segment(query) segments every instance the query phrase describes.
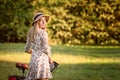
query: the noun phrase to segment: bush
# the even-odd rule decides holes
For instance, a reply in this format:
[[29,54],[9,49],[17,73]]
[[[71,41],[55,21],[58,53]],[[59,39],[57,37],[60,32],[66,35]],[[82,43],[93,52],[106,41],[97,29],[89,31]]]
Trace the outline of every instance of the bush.
[[0,28],[3,33],[2,34],[0,42],[25,42],[26,40],[26,35],[28,30],[31,25],[33,14],[39,11],[40,12],[42,12],[48,15],[50,15],[50,21],[48,24],[48,31],[50,38],[51,43],[66,44],[71,44],[76,45],[85,44],[90,45],[88,44],[103,45],[111,45],[109,44],[116,45],[120,45],[120,20],[119,15],[120,17],[120,7],[119,0],[64,0],[37,0],[22,0],[24,1],[18,0],[19,1],[13,0],[9,0],[5,1],[0,1],[1,6],[0,7],[0,8],[2,12],[0,12],[3,15],[0,15]]

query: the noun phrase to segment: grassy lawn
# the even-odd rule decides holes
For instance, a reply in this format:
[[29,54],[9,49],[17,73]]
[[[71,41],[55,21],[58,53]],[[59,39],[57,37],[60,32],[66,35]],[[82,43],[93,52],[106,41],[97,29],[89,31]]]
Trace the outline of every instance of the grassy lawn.
[[[105,47],[97,46],[65,46],[59,45],[57,46],[52,46],[52,50],[53,56],[52,54],[52,59],[56,61],[60,64],[56,71],[53,74],[53,79],[51,80],[120,80],[120,47],[118,46],[108,46],[110,47],[104,46]],[[0,80],[7,80],[9,74],[10,75],[22,75],[22,72],[15,67],[16,62],[19,62],[28,63],[30,58],[30,55],[26,53],[24,53],[24,49],[23,49],[25,44],[21,44],[21,43],[16,44],[12,43],[13,44],[9,44],[5,43],[7,44],[0,44]]]

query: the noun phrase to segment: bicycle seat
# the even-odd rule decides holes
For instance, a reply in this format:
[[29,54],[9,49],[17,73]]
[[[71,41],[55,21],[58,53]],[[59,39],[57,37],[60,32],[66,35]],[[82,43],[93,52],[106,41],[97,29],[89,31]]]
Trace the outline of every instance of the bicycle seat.
[[28,64],[24,63],[16,63],[16,67],[23,70],[23,69],[26,70],[28,69]]

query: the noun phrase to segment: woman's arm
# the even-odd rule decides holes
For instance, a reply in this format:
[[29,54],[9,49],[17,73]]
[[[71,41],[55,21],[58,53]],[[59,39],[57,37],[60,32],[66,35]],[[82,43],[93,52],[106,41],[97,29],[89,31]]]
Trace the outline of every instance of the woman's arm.
[[[27,35],[27,40],[26,44],[24,48],[26,53],[27,53],[31,54],[32,52],[31,45],[32,47],[32,42],[30,40],[30,33],[32,31],[29,31],[29,33]],[[31,29],[30,28],[30,30],[31,30]]]
[[43,35],[42,39],[42,43],[43,49],[42,50],[46,55],[47,53],[47,55],[49,59],[50,64],[52,62],[51,57],[52,53],[51,52],[51,48],[48,43],[48,35],[46,31],[43,31],[43,33],[42,37]]

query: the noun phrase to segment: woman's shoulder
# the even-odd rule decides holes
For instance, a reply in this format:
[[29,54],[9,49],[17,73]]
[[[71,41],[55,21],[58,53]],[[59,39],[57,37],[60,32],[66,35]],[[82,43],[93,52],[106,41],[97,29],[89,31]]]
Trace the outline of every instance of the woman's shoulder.
[[38,34],[42,35],[40,34],[44,35],[48,35],[47,34],[46,30],[40,29],[38,33]]
[[46,30],[41,29],[40,28],[38,33],[46,33]]

